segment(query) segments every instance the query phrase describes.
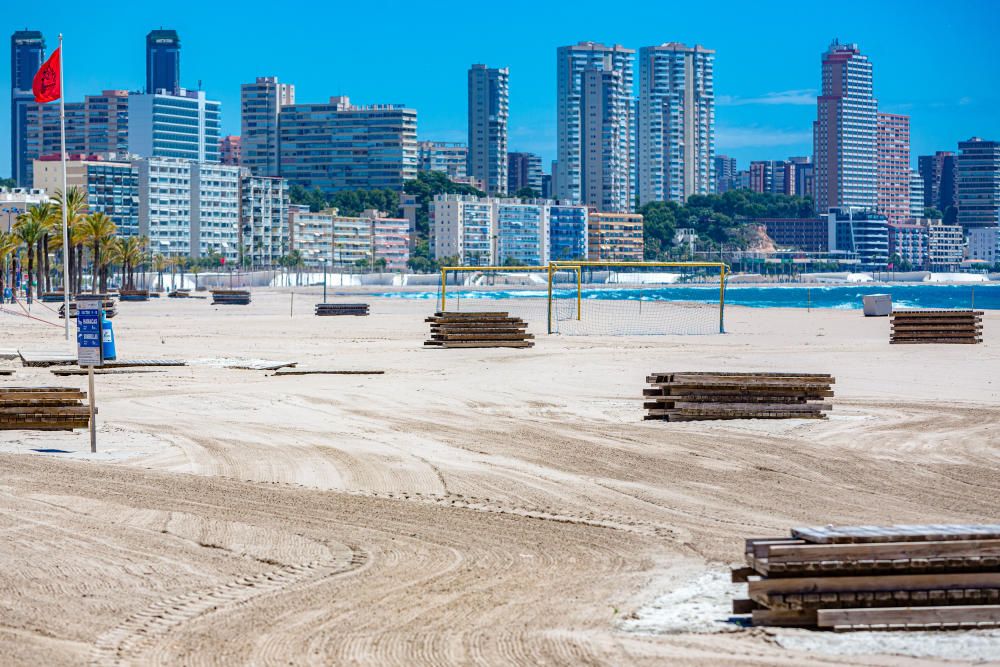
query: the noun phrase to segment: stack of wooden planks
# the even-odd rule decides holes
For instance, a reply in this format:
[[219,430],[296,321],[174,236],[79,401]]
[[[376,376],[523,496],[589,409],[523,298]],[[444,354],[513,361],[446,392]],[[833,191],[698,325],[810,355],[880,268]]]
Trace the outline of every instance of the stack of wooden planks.
[[182,289],[177,289],[167,293],[168,298],[189,298],[191,295],[190,290]]
[[148,301],[150,297],[150,292],[146,289],[129,290],[123,289],[120,292],[120,301]]
[[0,430],[70,430],[89,427],[89,407],[83,403],[87,393],[73,388],[59,387],[10,387],[2,386],[0,390]]
[[672,373],[653,373],[646,378],[652,386],[643,390],[647,420],[682,421],[736,419],[826,418],[824,412],[832,407],[821,399],[833,396],[832,385],[836,380],[827,374],[784,373],[682,372]]
[[212,305],[250,305],[250,292],[246,290],[230,289],[211,289],[212,299]]
[[369,315],[369,304],[365,303],[320,303],[315,305],[315,316],[365,316]]
[[749,614],[754,625],[807,627],[837,630],[952,629],[1000,627],[1000,525],[913,525],[797,528],[787,537],[747,539],[745,557],[748,567],[732,570],[733,581],[748,581],[748,599],[733,600],[734,614]]
[[[101,302],[105,317],[109,319],[113,318],[117,313],[115,300],[111,298],[103,297]],[[70,301],[70,318],[75,320],[77,306],[75,301]],[[65,305],[59,307],[59,317],[64,318]]]
[[481,348],[500,347],[525,348],[534,346],[534,336],[526,332],[527,324],[520,318],[512,317],[506,312],[453,312],[439,311],[424,321],[431,323],[431,339],[424,342],[425,346],[433,346],[443,348]]
[[983,311],[965,310],[911,310],[893,312],[891,322],[892,328],[890,344],[927,344],[934,343],[957,344],[974,344],[982,342],[982,319]]

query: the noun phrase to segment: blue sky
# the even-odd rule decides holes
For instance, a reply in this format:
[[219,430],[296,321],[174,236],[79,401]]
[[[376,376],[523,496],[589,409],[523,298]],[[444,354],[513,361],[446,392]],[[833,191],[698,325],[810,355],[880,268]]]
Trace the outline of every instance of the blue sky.
[[[24,27],[43,31],[51,51],[61,29],[66,37],[67,99],[73,101],[106,88],[140,89],[144,80],[144,36],[152,27],[176,28],[182,39],[181,82],[194,89],[200,80],[208,95],[223,102],[224,132],[239,133],[239,86],[259,75],[275,75],[296,85],[298,102],[322,102],[332,95],[347,94],[357,103],[404,103],[418,110],[418,133],[421,139],[466,140],[466,70],[474,62],[510,67],[511,107],[509,148],[541,153],[548,162],[555,154],[555,48],[585,39],[637,48],[674,40],[716,49],[715,71],[717,152],[736,156],[743,167],[751,159],[773,159],[809,154],[821,55],[833,38],[857,43],[874,62],[875,90],[882,110],[911,115],[912,155],[956,148],[956,142],[974,135],[1000,139],[1000,62],[994,40],[1000,29],[1000,0],[836,0],[822,3],[757,1],[525,2],[514,0],[489,6],[472,2],[349,2],[306,8],[306,3],[244,2],[122,2],[81,3],[52,1],[16,4],[0,13],[3,38]],[[0,104],[0,174],[9,174],[9,103]],[[0,85],[9,91],[9,47],[5,43]]]

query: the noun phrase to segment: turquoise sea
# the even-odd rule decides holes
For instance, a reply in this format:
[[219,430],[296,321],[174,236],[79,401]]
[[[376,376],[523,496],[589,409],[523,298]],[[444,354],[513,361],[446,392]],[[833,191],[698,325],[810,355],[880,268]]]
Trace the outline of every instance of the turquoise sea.
[[[955,309],[959,308],[1000,309],[1000,284],[956,285],[926,285],[879,284],[875,285],[824,285],[728,286],[726,292],[726,304],[750,307],[761,307],[861,309],[863,295],[891,293],[895,308]],[[583,299],[622,299],[654,301],[658,300],[714,303],[718,302],[718,289],[710,287],[687,286],[675,287],[583,290]],[[472,291],[456,288],[448,290],[448,297],[492,299],[531,298],[547,298],[547,290],[516,290]],[[427,292],[397,292],[378,294],[383,297],[414,299],[439,299],[439,291]],[[559,297],[575,298],[575,290],[555,290]]]

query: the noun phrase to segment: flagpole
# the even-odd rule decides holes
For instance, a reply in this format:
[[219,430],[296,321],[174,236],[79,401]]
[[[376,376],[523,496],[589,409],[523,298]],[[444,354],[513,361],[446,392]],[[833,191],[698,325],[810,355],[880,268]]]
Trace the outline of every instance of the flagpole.
[[63,35],[59,33],[59,64],[60,70],[59,75],[60,95],[59,99],[60,111],[61,158],[62,174],[62,217],[63,261],[64,325],[65,341],[70,342],[69,319],[70,321],[68,253],[71,252],[68,235],[68,215],[67,208],[68,202],[67,179],[67,158],[65,132],[64,79],[65,75],[63,50]]

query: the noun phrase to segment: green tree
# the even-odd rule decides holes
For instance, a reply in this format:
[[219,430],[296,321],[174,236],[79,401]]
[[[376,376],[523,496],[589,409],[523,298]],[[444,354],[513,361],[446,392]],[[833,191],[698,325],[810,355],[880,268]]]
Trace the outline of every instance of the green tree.
[[940,210],[934,207],[925,207],[922,215],[926,218],[937,219],[944,219],[944,214]]
[[540,197],[540,193],[529,187],[522,187],[516,191],[513,195],[514,197],[522,199],[534,199]]
[[416,232],[418,239],[429,237],[429,206],[435,196],[441,194],[458,194],[485,197],[485,193],[469,185],[454,183],[443,172],[429,171],[420,171],[415,180],[407,181],[404,185],[404,192],[415,196],[418,205],[416,217]]
[[106,275],[104,270],[108,261],[102,255],[102,250],[106,249],[109,243],[114,237],[117,229],[113,220],[104,213],[99,212],[85,216],[80,224],[81,237],[92,250],[92,293],[96,294],[98,290],[98,276],[101,280],[101,290],[106,291]]

